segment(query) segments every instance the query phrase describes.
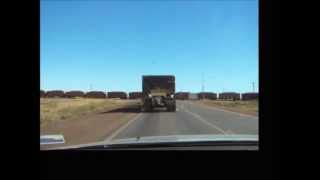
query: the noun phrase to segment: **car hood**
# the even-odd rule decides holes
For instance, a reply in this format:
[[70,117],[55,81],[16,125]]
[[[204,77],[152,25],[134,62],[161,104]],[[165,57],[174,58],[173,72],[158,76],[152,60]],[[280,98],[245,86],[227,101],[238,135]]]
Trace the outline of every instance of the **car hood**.
[[119,144],[138,143],[153,143],[174,142],[189,142],[210,141],[258,141],[258,136],[256,135],[171,135],[167,136],[154,136],[140,137],[132,138],[120,139],[111,141],[112,144]]
[[230,141],[251,141],[255,142],[259,140],[258,135],[241,135],[229,134],[227,135],[179,135],[157,136],[148,136],[131,138],[117,139],[106,141],[99,142],[95,143],[83,144],[78,145],[55,148],[53,149],[70,149],[87,147],[92,146],[97,146],[102,145],[106,146],[111,145],[132,144],[146,144],[153,143],[151,144],[164,143],[189,142],[209,142]]

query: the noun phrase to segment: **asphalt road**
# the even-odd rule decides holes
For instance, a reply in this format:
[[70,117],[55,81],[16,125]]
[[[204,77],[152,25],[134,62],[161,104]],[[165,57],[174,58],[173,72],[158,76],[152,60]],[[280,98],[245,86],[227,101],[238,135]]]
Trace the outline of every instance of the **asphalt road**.
[[213,134],[258,134],[258,117],[241,114],[205,106],[188,101],[177,101],[177,112],[165,112],[165,109],[156,109],[155,112],[141,112],[134,118],[125,125],[119,129],[106,139],[107,140],[128,138],[148,136],[184,135]]

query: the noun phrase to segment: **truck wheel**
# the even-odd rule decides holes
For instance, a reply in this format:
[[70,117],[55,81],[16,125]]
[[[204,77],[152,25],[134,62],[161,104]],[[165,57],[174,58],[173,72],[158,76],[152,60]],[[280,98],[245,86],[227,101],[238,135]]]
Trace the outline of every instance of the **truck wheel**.
[[176,112],[176,105],[173,105],[172,110],[172,112]]
[[151,112],[152,110],[153,109],[149,106],[144,106],[144,112]]
[[175,112],[176,110],[176,106],[175,105],[171,105],[167,107],[167,111],[171,112]]

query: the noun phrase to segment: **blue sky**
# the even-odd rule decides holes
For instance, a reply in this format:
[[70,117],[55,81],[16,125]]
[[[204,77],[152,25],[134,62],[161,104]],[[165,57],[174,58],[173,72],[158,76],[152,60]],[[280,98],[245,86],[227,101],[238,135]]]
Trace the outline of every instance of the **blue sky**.
[[201,85],[202,73],[204,77],[205,91],[217,92],[226,91],[247,92],[252,90],[252,82],[255,82],[256,92],[258,84],[258,0],[208,1],[117,1],[57,1],[41,0],[40,69],[41,89],[48,90],[58,89],[65,90],[97,90],[108,91],[119,90],[128,91],[141,91],[141,76],[145,74],[151,75],[172,74],[176,76],[176,91],[184,91],[197,92],[201,91]]

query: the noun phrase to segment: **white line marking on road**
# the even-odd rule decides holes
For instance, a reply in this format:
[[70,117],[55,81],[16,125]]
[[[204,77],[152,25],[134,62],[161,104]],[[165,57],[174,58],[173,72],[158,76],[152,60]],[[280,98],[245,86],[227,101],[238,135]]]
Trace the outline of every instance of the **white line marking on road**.
[[52,149],[54,150],[59,149],[63,149],[78,148],[86,146],[101,145],[101,143],[107,143],[107,141],[111,141],[112,139],[126,128],[135,121],[141,117],[143,113],[139,113],[139,114],[130,120],[124,125],[122,126],[109,136],[108,137],[108,138],[103,141],[92,143],[81,144],[68,146],[64,147],[51,148],[47,148],[43,150],[48,150]]
[[211,123],[210,123],[204,119],[199,115],[188,110],[185,110],[185,112],[186,112],[197,118],[197,119],[211,127],[216,129],[224,134],[230,134],[226,132],[222,129],[215,125]]
[[107,137],[105,141],[110,141],[121,132],[125,129],[131,124],[142,116],[143,113],[140,113],[132,119],[128,121],[125,125],[122,126],[109,136]]
[[212,110],[212,109],[225,112],[234,114],[242,116],[249,117],[257,119],[259,118],[256,116],[249,115],[240,113],[227,110],[222,109],[220,108],[208,106],[202,104],[194,103],[189,102],[189,103],[194,105],[198,105],[205,108]]

